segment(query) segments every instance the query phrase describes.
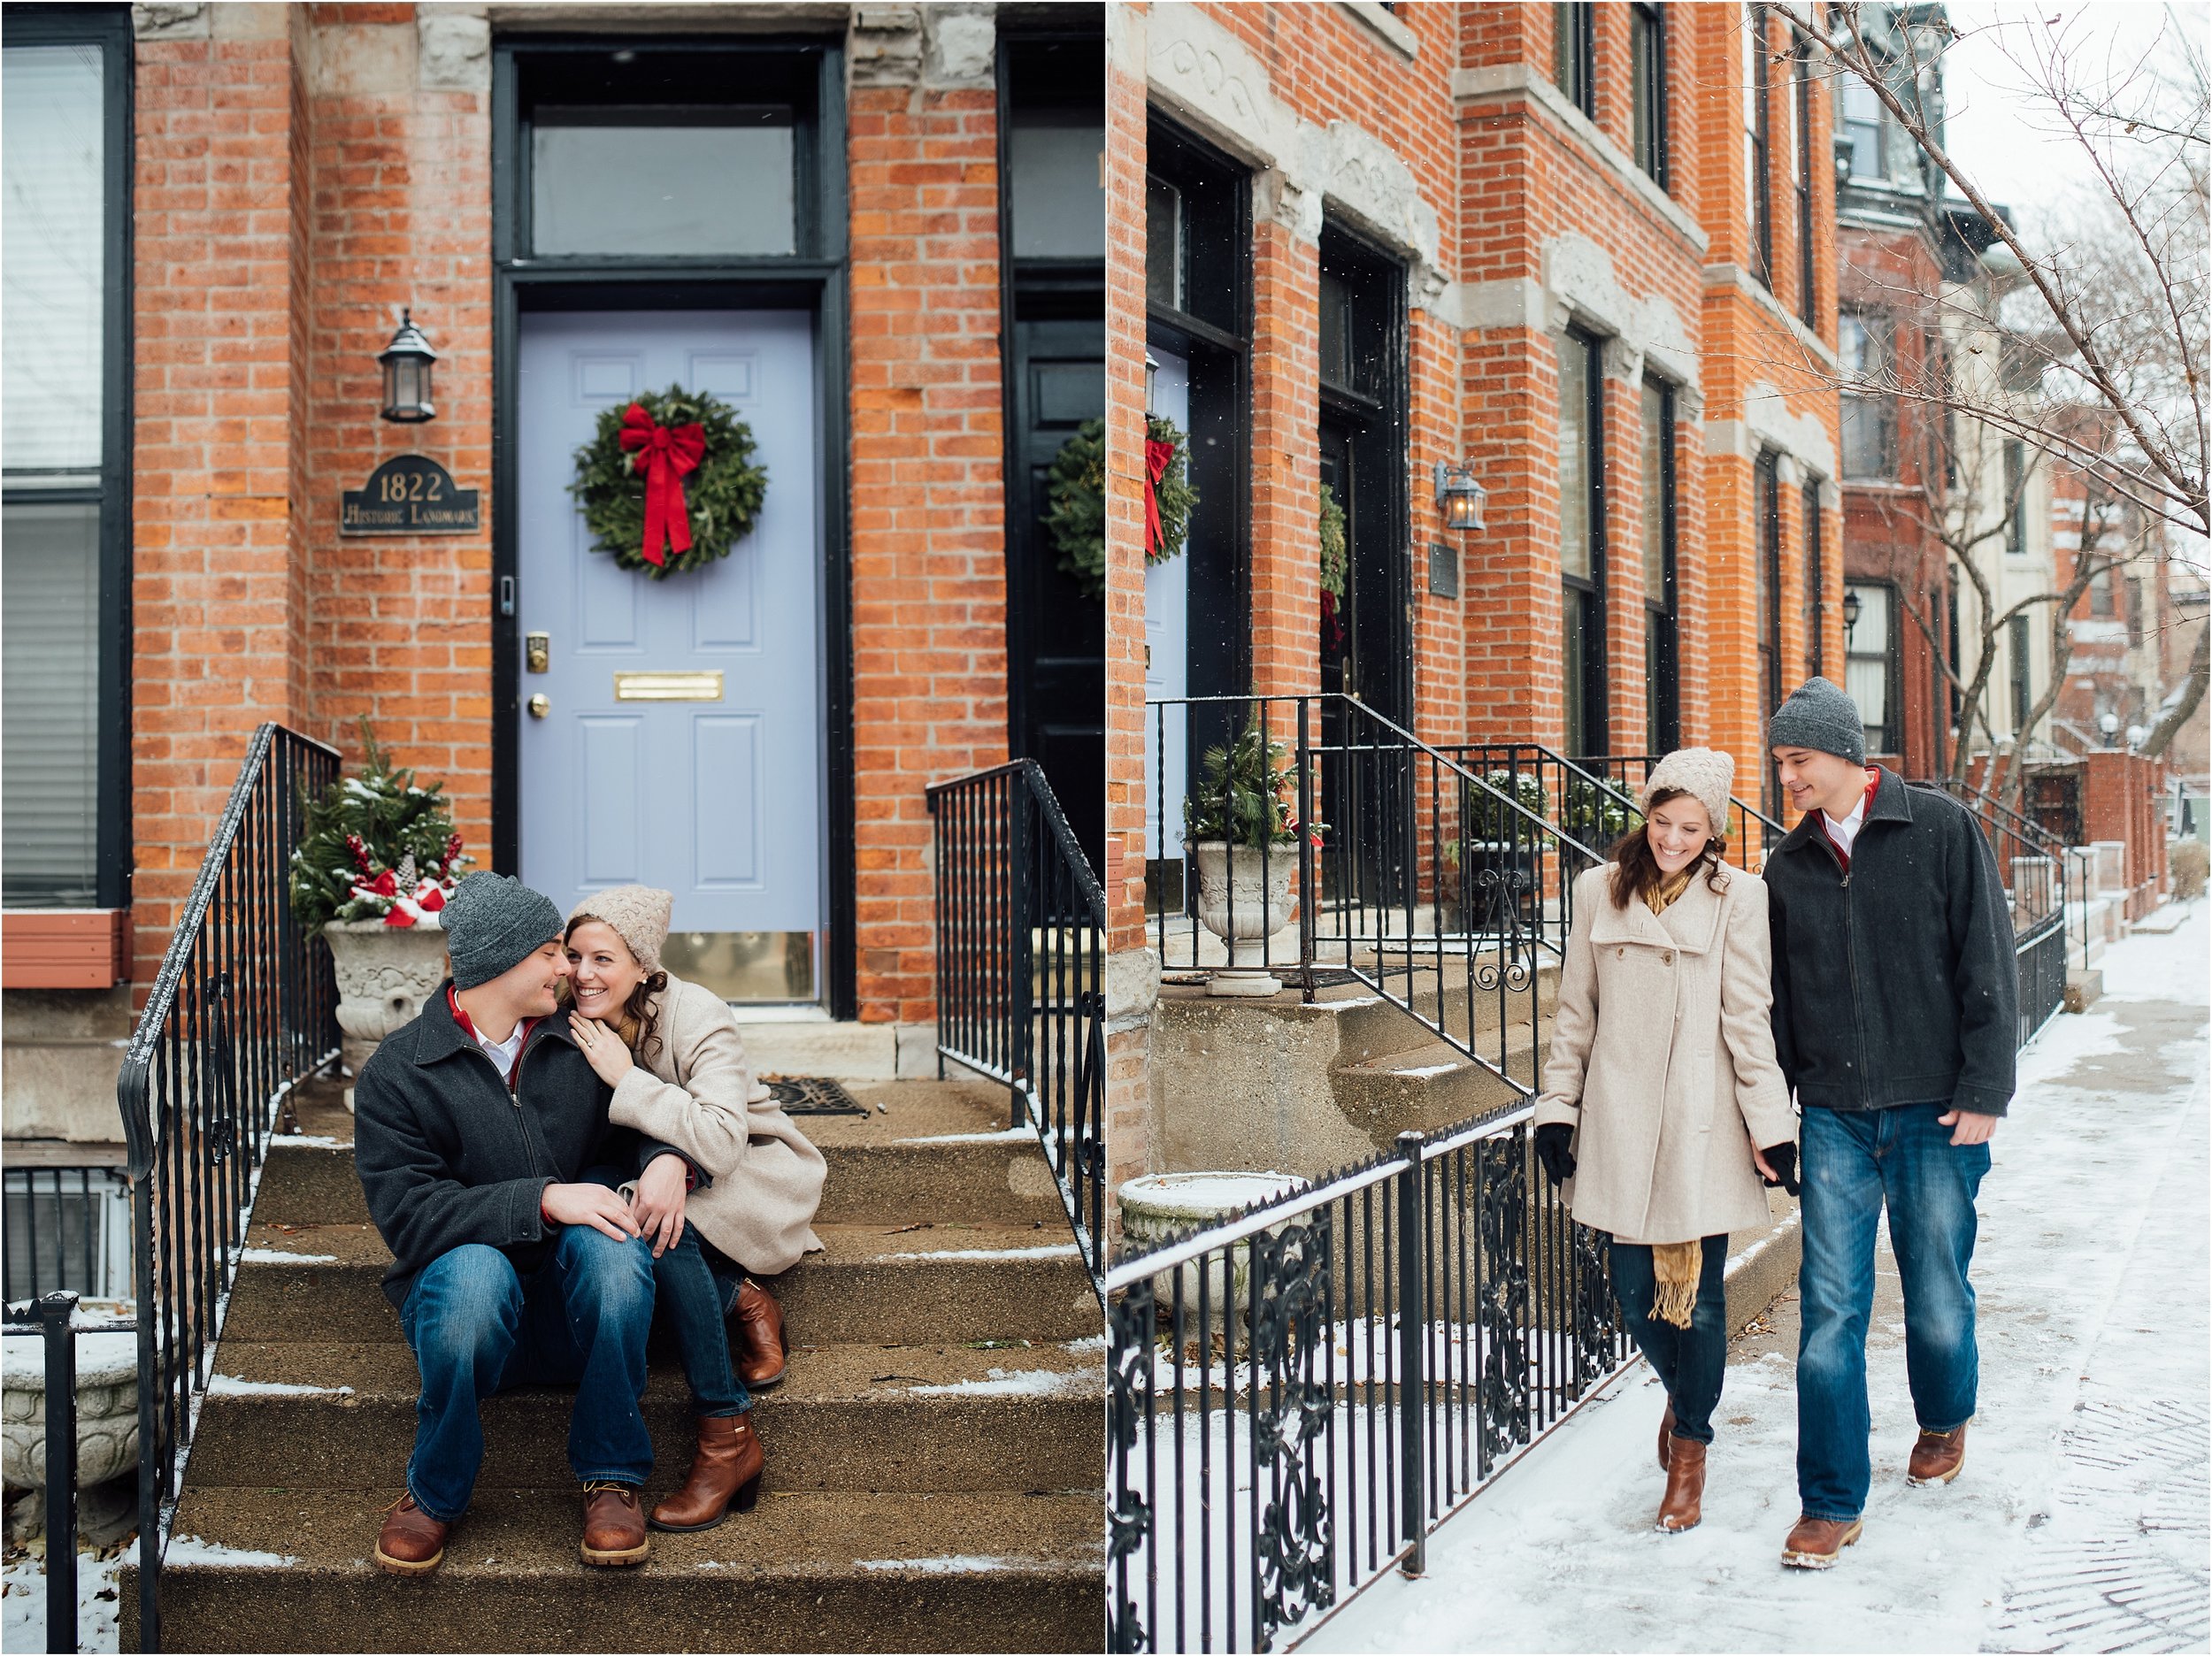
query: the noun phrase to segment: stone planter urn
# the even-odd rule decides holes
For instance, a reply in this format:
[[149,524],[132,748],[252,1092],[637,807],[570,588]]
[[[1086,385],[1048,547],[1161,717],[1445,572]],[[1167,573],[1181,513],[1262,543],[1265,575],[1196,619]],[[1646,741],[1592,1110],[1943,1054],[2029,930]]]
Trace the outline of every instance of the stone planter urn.
[[[136,1467],[138,1456],[137,1381],[137,1336],[130,1331],[79,1335],[76,1344],[76,1385],[78,1420],[78,1480],[82,1488],[106,1482]],[[46,1478],[44,1350],[41,1338],[19,1336],[5,1339],[4,1364],[4,1394],[0,1399],[0,1468],[7,1486],[18,1489],[42,1488]]]
[[380,919],[326,923],[322,932],[332,951],[340,1000],[335,1012],[343,1035],[341,1055],[349,1073],[357,1076],[371,1053],[384,1038],[414,1018],[447,975],[447,952],[442,928],[420,924],[411,927],[386,926]]
[[[1127,1180],[1117,1192],[1125,1242],[1132,1249],[1142,1250],[1259,1202],[1309,1186],[1310,1181],[1300,1176],[1273,1171],[1170,1172]],[[1178,1267],[1187,1328],[1195,1331],[1202,1268],[1207,1304],[1214,1329],[1227,1328],[1250,1300],[1248,1251],[1239,1246],[1225,1260],[1217,1254]],[[1163,1320],[1172,1317],[1175,1286],[1164,1271],[1154,1282],[1156,1312]]]
[[1228,947],[1229,967],[1215,971],[1207,985],[1210,995],[1242,997],[1268,996],[1279,993],[1283,985],[1264,965],[1266,939],[1294,919],[1296,908],[1289,890],[1299,856],[1294,843],[1270,847],[1264,856],[1257,847],[1205,840],[1187,847],[1198,876],[1197,919]]

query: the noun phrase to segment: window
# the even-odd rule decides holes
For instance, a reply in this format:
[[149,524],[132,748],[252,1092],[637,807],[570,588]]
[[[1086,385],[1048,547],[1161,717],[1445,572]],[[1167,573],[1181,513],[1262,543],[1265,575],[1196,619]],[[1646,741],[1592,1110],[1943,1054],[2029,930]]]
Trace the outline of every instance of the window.
[[1772,213],[1770,183],[1770,96],[1769,56],[1766,41],[1768,12],[1763,4],[1754,4],[1746,7],[1746,104],[1745,112],[1747,209],[1755,274],[1770,288],[1772,281]]
[[788,255],[795,251],[795,134],[791,111],[781,107],[640,105],[562,106],[539,105],[530,121],[531,247],[537,256]]
[[2004,497],[2003,509],[2007,514],[2005,542],[2008,554],[2024,556],[2028,550],[2026,531],[2028,503],[2026,497],[2027,470],[2024,442],[2019,440],[2006,440],[2003,450]]
[[1642,559],[1646,629],[1647,751],[1662,755],[1679,746],[1678,641],[1676,589],[1676,503],[1673,391],[1662,382],[1647,380],[1641,389],[1642,508]]
[[1782,700],[1781,594],[1782,530],[1778,457],[1770,451],[1762,453],[1755,463],[1754,507],[1758,540],[1755,566],[1755,601],[1762,706],[1770,713]]
[[2016,740],[2025,740],[2030,733],[2028,728],[2032,702],[2031,620],[2025,613],[2012,616],[2008,625],[2012,728]]
[[1658,5],[1639,0],[1630,10],[1632,144],[1634,163],[1664,189],[1669,187],[1666,117],[1667,65],[1663,16]]
[[1837,81],[1840,90],[1840,129],[1848,149],[1850,178],[1880,180],[1887,176],[1885,155],[1886,113],[1873,88],[1859,78],[1845,73]]
[[1185,310],[1186,233],[1183,193],[1176,185],[1149,173],[1147,178],[1147,297],[1148,303],[1176,310]]
[[2125,580],[2127,604],[2125,619],[2129,643],[2132,646],[2139,646],[2144,642],[2145,628],[2144,582],[2140,577],[2130,576]]
[[1876,479],[1893,479],[1896,472],[1896,421],[1891,324],[1886,316],[1845,312],[1839,317],[1839,356],[1846,387],[1841,398],[1844,470],[1847,478]]
[[4,1268],[5,1298],[12,1304],[66,1289],[88,1298],[126,1300],[131,1298],[133,1276],[131,1215],[128,1183],[113,1169],[103,1167],[30,1167],[7,1168],[4,1184]]
[[1105,257],[1105,221],[1102,163],[1103,130],[1093,111],[1016,102],[1010,112],[1007,157],[1010,170],[1009,213],[1013,256],[1064,261]]
[[1816,272],[1814,249],[1814,168],[1812,111],[1814,83],[1810,43],[1801,42],[1793,57],[1793,138],[1796,232],[1799,257],[1799,316],[1809,327],[1816,320]]
[[2093,617],[2108,619],[2116,617],[2116,583],[2118,578],[2115,571],[2106,570],[2092,577],[2089,586],[2090,613]]
[[1801,510],[1802,515],[1805,551],[1805,584],[1803,610],[1808,677],[1825,676],[1824,610],[1824,564],[1819,482],[1809,481],[1802,486]]
[[1895,652],[1895,593],[1886,585],[1854,583],[1847,586],[1846,688],[1861,712],[1867,753],[1896,755],[1899,751],[1894,718],[1897,670]]
[[1587,3],[1565,3],[1555,4],[1555,80],[1569,101],[1586,116],[1594,119],[1594,5]]
[[1599,343],[1594,336],[1571,327],[1559,343],[1559,462],[1563,591],[1563,665],[1565,748],[1570,755],[1600,754],[1607,750],[1604,642],[1602,609],[1604,508]]
[[115,908],[127,901],[127,644],[123,629],[128,566],[128,266],[124,256],[131,158],[124,118],[130,60],[128,12],[57,8],[8,12],[0,106],[0,187],[6,203],[0,358],[4,420],[0,437],[0,759],[7,781],[0,813],[0,900],[13,907]]

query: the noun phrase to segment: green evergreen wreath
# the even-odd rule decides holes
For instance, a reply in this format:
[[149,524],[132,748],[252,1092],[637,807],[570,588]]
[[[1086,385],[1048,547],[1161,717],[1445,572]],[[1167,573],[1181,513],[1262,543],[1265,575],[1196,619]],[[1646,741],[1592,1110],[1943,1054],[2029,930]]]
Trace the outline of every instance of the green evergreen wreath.
[[657,580],[725,558],[751,527],[762,506],[767,482],[767,470],[753,459],[756,445],[750,428],[726,404],[705,393],[687,393],[673,384],[664,392],[643,394],[633,399],[659,425],[676,428],[696,421],[703,429],[704,450],[700,465],[681,479],[692,545],[685,553],[668,548],[666,564],[656,564],[643,556],[647,478],[619,444],[627,402],[609,406],[599,415],[594,438],[576,451],[576,477],[568,487],[581,503],[595,550],[608,553],[624,569]]
[[[1058,554],[1058,567],[1076,579],[1087,597],[1102,597],[1105,574],[1105,450],[1103,421],[1094,419],[1085,423],[1062,447],[1050,467],[1045,524]],[[1176,451],[1156,492],[1164,549],[1156,556],[1148,552],[1147,564],[1163,562],[1184,550],[1190,517],[1199,497],[1187,478],[1187,438],[1168,420],[1148,416],[1148,440],[1172,443]]]
[[1340,609],[1346,594],[1348,570],[1347,522],[1345,514],[1329,484],[1320,484],[1318,538],[1319,541],[1319,579],[1322,591]]

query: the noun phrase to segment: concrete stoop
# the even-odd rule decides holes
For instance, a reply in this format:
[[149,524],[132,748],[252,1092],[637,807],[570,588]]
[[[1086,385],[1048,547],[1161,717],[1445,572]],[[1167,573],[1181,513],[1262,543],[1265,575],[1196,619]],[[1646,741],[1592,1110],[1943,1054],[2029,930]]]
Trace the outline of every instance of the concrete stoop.
[[[582,1503],[565,1456],[572,1392],[526,1388],[490,1399],[484,1409],[488,1452],[475,1500],[437,1574],[421,1581],[381,1576],[368,1559],[381,1509],[400,1490],[413,1430],[417,1371],[378,1283],[389,1258],[366,1217],[334,1084],[309,1088],[300,1138],[274,1140],[176,1514],[164,1583],[165,1644],[173,1650],[1075,1650],[1096,1648],[1103,1604],[1101,1315],[1033,1136],[1010,1131],[1004,1090],[969,1082],[855,1085],[871,1116],[806,1120],[831,1169],[818,1230],[826,1247],[770,1284],[784,1306],[794,1351],[784,1382],[761,1397],[757,1418],[769,1460],[759,1508],[696,1536],[654,1535],[652,1559],[632,1571],[588,1570],[576,1557]],[[684,1385],[672,1353],[655,1348],[645,1406],[657,1454],[648,1503],[682,1478],[691,1446]],[[123,1587],[122,1647],[137,1649],[134,1581]]]

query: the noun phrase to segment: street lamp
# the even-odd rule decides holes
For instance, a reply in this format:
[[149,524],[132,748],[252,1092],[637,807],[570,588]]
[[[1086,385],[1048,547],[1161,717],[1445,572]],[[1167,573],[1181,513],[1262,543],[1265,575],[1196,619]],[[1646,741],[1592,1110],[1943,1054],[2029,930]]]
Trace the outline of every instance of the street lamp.
[[1440,460],[1435,465],[1435,498],[1447,528],[1462,531],[1480,531],[1485,527],[1483,510],[1487,491],[1477,481],[1471,466],[1455,466]]
[[426,336],[411,321],[411,312],[403,308],[402,322],[379,359],[382,368],[383,389],[382,418],[396,423],[425,423],[435,418],[432,396],[432,365],[437,358]]
[[1842,614],[1847,626],[1847,638],[1853,632],[1861,615],[1863,607],[1862,600],[1855,590],[1847,590],[1842,604]]
[[2115,740],[2121,729],[2121,720],[2116,713],[2108,711],[2100,716],[2098,722],[2099,728],[2108,747],[2116,745]]

